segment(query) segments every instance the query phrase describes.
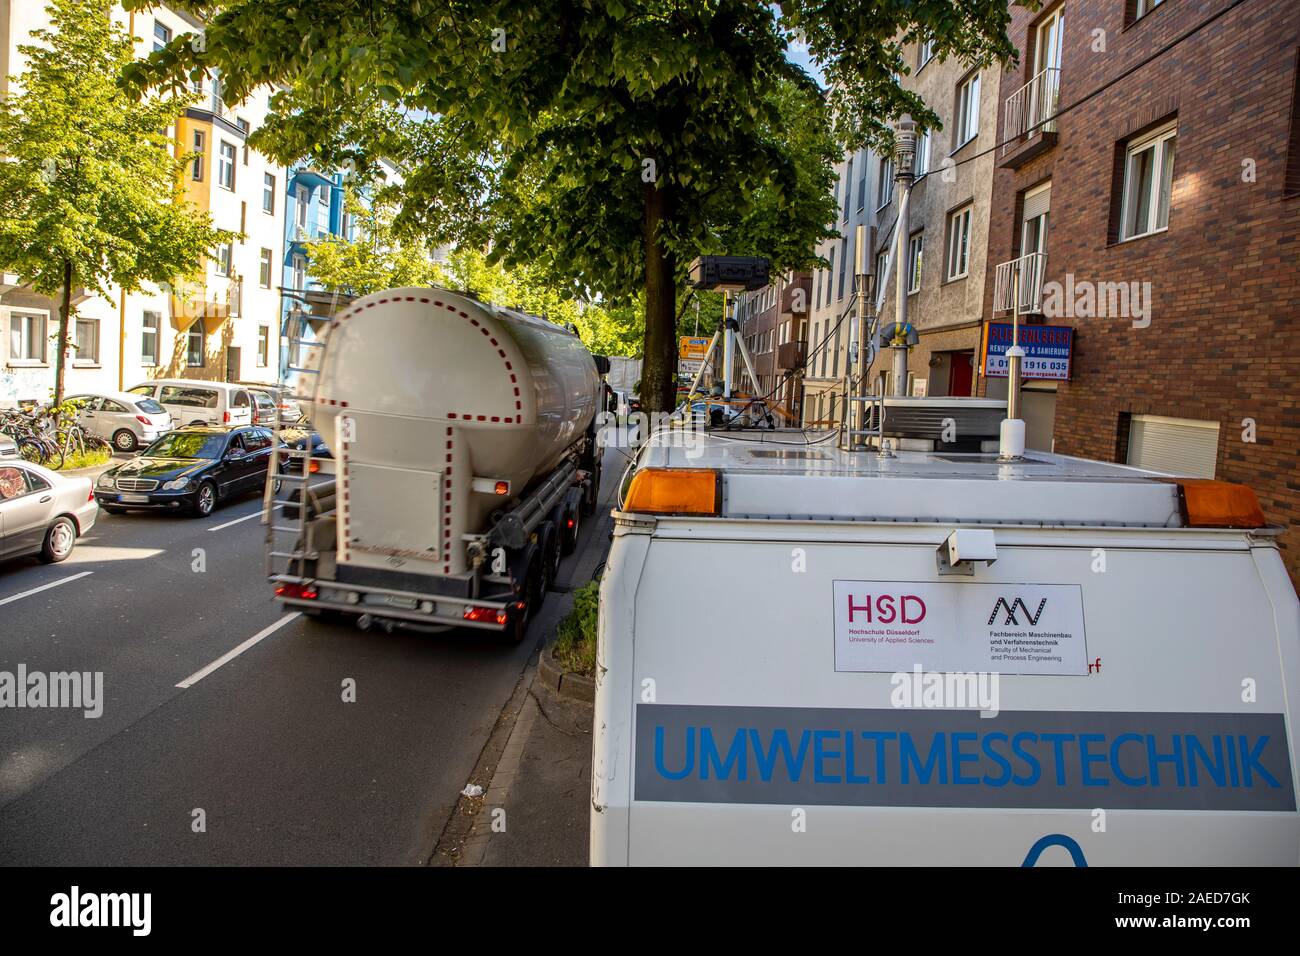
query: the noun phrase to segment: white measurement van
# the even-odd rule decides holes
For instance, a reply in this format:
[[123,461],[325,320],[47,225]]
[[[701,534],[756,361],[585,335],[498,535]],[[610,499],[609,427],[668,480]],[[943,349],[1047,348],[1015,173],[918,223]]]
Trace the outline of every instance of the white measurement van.
[[712,433],[694,448],[670,447],[661,434],[643,452],[621,502],[602,588],[592,786],[591,851],[593,864],[1214,865],[1300,863],[1300,819],[1296,806],[1296,703],[1300,698],[1300,605],[1252,491],[1222,482],[1173,479],[1125,467],[1032,452],[1015,464],[981,453],[843,451],[814,432]]

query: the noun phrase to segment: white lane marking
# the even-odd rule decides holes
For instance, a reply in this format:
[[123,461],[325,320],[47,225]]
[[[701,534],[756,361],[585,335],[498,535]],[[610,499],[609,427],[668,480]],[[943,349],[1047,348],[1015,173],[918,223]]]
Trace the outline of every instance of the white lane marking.
[[175,685],[178,688],[187,689],[264,639],[282,627],[301,616],[301,612],[294,612],[283,617],[278,621],[259,632],[219,658]]
[[0,600],[0,605],[7,604],[35,594],[85,577],[95,572],[91,571],[85,571],[27,591],[22,592]]
[[252,514],[226,522],[222,524],[208,528],[207,531],[218,531],[250,519],[261,516],[262,512],[260,509]]

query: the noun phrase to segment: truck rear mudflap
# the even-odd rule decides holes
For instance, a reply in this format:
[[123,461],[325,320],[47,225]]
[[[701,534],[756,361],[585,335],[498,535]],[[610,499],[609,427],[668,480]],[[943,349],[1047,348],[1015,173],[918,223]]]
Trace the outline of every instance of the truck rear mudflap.
[[953,528],[625,518],[618,529],[603,583],[593,766],[592,859],[598,863],[989,865],[1296,865],[1300,860],[1294,700],[1300,677],[1300,611],[1274,546],[1264,538],[1228,531],[990,528],[995,552],[967,567],[945,568],[937,552]]

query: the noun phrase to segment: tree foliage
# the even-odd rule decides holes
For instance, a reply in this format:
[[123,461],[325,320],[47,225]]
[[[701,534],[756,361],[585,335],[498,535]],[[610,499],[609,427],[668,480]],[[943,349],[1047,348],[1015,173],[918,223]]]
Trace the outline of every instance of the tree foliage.
[[[570,0],[541,4],[519,0],[226,0],[212,19],[203,51],[174,43],[139,71],[142,82],[220,66],[232,98],[271,81],[294,84],[274,105],[278,115],[260,143],[284,162],[310,151],[325,163],[393,149],[393,116],[415,121],[423,131],[400,146],[415,161],[405,219],[440,241],[461,236],[490,238],[494,259],[531,268],[614,304],[644,300],[644,397],[652,410],[671,404],[678,300],[690,259],[709,252],[769,256],[774,273],[809,265],[832,217],[828,170],[847,147],[888,144],[890,120],[909,111],[925,126],[938,127],[938,117],[896,82],[905,42],[931,38],[938,53],[979,65],[1010,56],[1006,0],[789,0],[776,6],[757,0]],[[826,95],[786,57],[794,37],[803,37],[833,86]]]
[[121,72],[134,58],[132,41],[110,18],[110,0],[51,0],[52,30],[34,30],[35,43],[18,47],[29,59],[29,68],[12,82],[10,95],[0,101],[0,264],[44,296],[63,295],[56,349],[55,403],[62,401],[64,355],[68,347],[72,287],[85,286],[105,295],[111,285],[135,292],[144,282],[161,283],[199,275],[207,252],[230,235],[212,228],[210,217],[184,201],[176,188],[187,156],[176,156],[166,132],[187,103],[171,93],[138,99],[120,86]]

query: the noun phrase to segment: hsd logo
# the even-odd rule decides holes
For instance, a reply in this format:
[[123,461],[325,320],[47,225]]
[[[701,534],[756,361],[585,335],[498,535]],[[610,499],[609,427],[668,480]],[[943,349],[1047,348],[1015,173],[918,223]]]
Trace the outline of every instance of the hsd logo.
[[992,625],[1000,609],[1006,610],[1006,617],[1002,625],[1019,625],[1020,622],[1017,617],[1017,609],[1023,612],[1029,626],[1035,626],[1041,617],[1047,602],[1046,598],[1041,599],[1036,612],[1031,613],[1021,598],[1016,598],[1011,604],[1004,598],[999,598],[988,617],[988,625]]

